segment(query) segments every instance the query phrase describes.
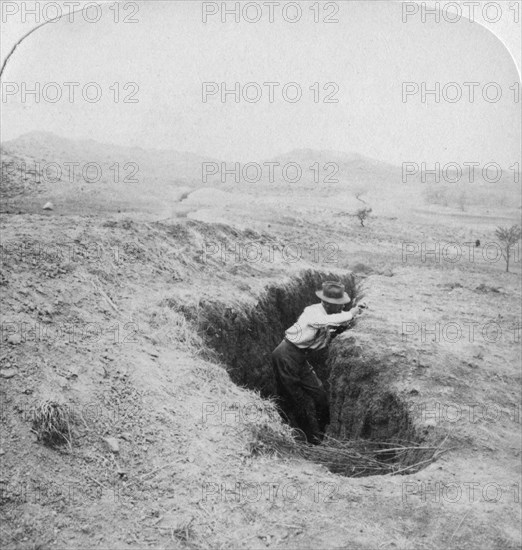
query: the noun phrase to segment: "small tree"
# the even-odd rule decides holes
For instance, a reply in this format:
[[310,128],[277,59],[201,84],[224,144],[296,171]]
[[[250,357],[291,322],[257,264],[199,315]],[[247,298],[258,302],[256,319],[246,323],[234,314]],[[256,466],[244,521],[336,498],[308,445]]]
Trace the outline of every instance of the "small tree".
[[372,211],[373,210],[369,207],[362,207],[356,211],[356,215],[358,218],[362,227],[364,227],[364,222]]
[[517,225],[515,225],[510,228],[504,227],[498,227],[495,232],[496,236],[500,242],[502,250],[502,254],[506,262],[506,272],[509,272],[509,266],[511,251],[512,247],[521,239],[521,228]]

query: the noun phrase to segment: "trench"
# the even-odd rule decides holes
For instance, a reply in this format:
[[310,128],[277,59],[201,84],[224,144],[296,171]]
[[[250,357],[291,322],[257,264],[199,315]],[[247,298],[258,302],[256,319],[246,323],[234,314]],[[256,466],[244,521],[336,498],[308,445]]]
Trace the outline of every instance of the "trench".
[[[357,451],[375,456],[379,453],[379,460],[397,464],[397,469],[409,473],[423,468],[416,464],[429,463],[434,454],[433,447],[426,447],[426,431],[420,433],[409,414],[409,406],[393,391],[385,358],[378,358],[352,336],[333,341],[328,350],[315,353],[309,360],[329,395],[330,421],[326,431],[326,436],[340,442],[358,442]],[[282,283],[268,286],[255,305],[234,307],[218,301],[200,301],[198,308],[182,307],[183,313],[196,327],[207,347],[211,349],[225,366],[233,382],[238,385],[259,392],[263,398],[277,398],[275,382],[271,364],[271,353],[282,340],[285,330],[295,322],[306,306],[319,302],[315,292],[325,280],[341,280],[354,303],[361,295],[361,289],[351,273],[341,277],[335,274],[308,270]],[[295,428],[298,422],[299,411],[288,409],[283,403],[279,408],[283,421]],[[345,475],[357,475],[340,463],[338,457],[325,464],[331,471]],[[403,446],[399,458],[396,454],[398,444]],[[315,453],[309,453],[312,461]]]

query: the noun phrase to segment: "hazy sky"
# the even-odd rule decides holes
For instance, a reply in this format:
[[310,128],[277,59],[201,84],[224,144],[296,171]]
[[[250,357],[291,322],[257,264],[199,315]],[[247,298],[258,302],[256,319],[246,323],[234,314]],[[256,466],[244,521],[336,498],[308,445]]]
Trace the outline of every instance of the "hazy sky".
[[[115,2],[105,3],[99,22],[90,23],[81,15],[44,26],[25,41],[10,60],[2,80],[2,141],[33,130],[51,131],[59,135],[148,148],[172,148],[240,162],[267,158],[299,147],[353,151],[389,162],[496,162],[507,167],[520,160],[521,136],[519,82],[517,66],[505,45],[490,30],[463,17],[456,23],[423,21],[420,10],[403,22],[403,4],[379,1],[330,3],[339,6],[338,23],[314,23],[313,2],[300,2],[302,17],[296,24],[283,20],[280,7],[274,7],[274,23],[268,22],[269,12],[262,2],[252,3],[263,8],[260,22],[221,22],[220,14],[209,15],[207,24],[202,22],[202,2],[175,1],[121,2],[119,23],[115,23]],[[218,92],[202,102],[202,82],[233,88],[235,83],[257,82],[262,93],[260,101],[249,103],[242,96],[238,104],[230,94],[223,103]],[[35,23],[34,16],[27,15],[27,24],[21,24],[21,12],[11,15],[3,0],[2,59],[16,38]],[[498,23],[490,25],[513,52],[520,38],[520,25],[505,1],[500,3],[505,8]],[[285,100],[280,90],[289,82],[299,83],[303,97],[295,103]],[[82,87],[96,81],[103,96],[93,104],[82,98]],[[46,87],[47,97],[22,96],[22,87],[30,89],[53,82],[59,85]],[[431,90],[440,82],[440,101],[436,104],[433,95],[421,98],[422,82]],[[269,102],[269,89],[264,82],[276,82],[273,104]],[[337,88],[336,103],[324,103],[325,96]],[[78,82],[71,104],[67,82]],[[402,94],[405,81],[415,93],[404,99]],[[319,83],[319,103],[314,103],[313,83]],[[476,82],[474,102],[469,100],[470,82]],[[331,9],[320,4],[320,19]],[[122,102],[133,91],[135,103]],[[253,99],[257,88],[251,85],[247,91]],[[64,96],[52,104],[58,88]],[[294,97],[295,87],[288,87],[288,98]],[[137,23],[123,23],[124,17],[132,17]],[[289,7],[286,16],[293,17],[296,9]],[[463,98],[451,103],[460,89]],[[115,103],[116,82],[120,101]],[[87,89],[93,99],[95,87]],[[494,101],[499,89],[503,97]],[[484,89],[491,101],[483,99]]]

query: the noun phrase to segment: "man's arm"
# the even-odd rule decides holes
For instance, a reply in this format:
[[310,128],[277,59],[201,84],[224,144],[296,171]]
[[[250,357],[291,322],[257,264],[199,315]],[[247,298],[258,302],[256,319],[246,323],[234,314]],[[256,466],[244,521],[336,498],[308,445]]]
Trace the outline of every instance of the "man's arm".
[[355,307],[348,311],[344,311],[340,313],[327,315],[326,313],[323,314],[316,312],[307,319],[307,324],[314,328],[321,328],[329,326],[338,326],[347,323],[353,319],[358,312],[359,308]]

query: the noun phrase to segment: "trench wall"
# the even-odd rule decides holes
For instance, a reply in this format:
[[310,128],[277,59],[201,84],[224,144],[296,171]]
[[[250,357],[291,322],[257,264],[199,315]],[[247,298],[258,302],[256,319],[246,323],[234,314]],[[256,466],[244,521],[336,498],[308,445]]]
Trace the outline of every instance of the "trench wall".
[[[225,365],[233,381],[237,384],[260,392],[263,397],[275,396],[275,384],[271,364],[271,352],[280,342],[286,329],[293,324],[306,306],[319,301],[314,291],[320,288],[323,281],[333,279],[342,281],[354,302],[361,298],[361,290],[351,273],[343,276],[309,270],[281,284],[268,286],[255,305],[231,307],[225,303],[212,301],[200,302],[199,307],[184,312],[196,325],[207,346],[213,350]],[[330,401],[330,423],[327,434],[341,440],[362,438],[377,441],[417,441],[416,431],[409,415],[407,405],[394,393],[386,359],[375,356],[371,349],[371,340],[362,345],[352,336],[335,340],[327,351],[319,352],[310,360],[329,393]],[[285,418],[292,424],[291,414]]]
[[[350,273],[342,277],[331,273],[322,273],[309,270],[296,277],[279,285],[270,285],[262,295],[254,306],[240,307],[232,307],[220,302],[208,302],[200,303],[198,310],[184,311],[196,324],[199,332],[206,344],[216,352],[221,361],[225,364],[232,379],[236,384],[259,391],[265,397],[275,395],[275,387],[271,364],[271,353],[284,337],[284,331],[295,322],[305,307],[319,301],[314,292],[327,280],[341,280],[352,300],[356,300],[361,292]],[[321,378],[327,381],[327,374],[324,367],[325,354],[318,353],[312,360]]]

